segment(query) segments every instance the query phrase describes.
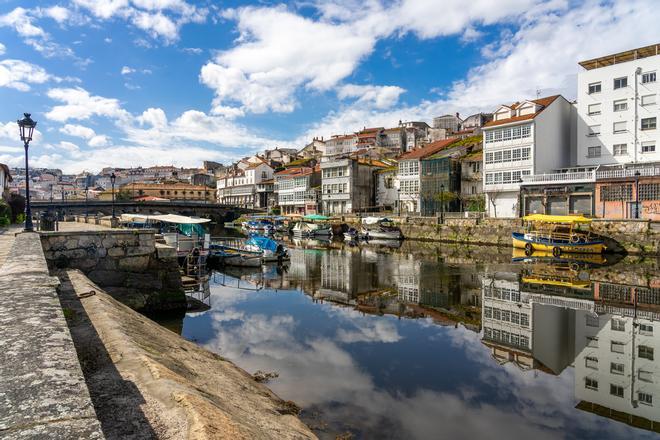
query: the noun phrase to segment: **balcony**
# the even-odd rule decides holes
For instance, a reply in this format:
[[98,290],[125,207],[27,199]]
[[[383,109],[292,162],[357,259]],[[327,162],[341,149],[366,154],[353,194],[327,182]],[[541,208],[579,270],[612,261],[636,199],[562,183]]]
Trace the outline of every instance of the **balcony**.
[[596,170],[592,170],[590,171],[569,172],[555,173],[541,174],[526,176],[522,176],[523,185],[563,184],[595,182],[596,178]]
[[660,166],[656,165],[644,165],[640,166],[624,168],[612,169],[605,169],[596,171],[596,175],[597,179],[614,179],[635,177],[637,172],[642,177],[660,176]]

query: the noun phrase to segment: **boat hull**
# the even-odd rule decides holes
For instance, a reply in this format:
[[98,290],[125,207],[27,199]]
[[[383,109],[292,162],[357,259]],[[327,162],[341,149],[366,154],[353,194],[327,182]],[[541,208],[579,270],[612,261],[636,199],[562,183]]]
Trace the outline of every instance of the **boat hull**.
[[545,252],[555,253],[558,248],[560,253],[576,253],[599,254],[604,252],[606,247],[603,241],[594,241],[583,243],[577,243],[555,242],[551,240],[545,240],[541,241],[537,240],[533,240],[525,237],[525,234],[521,233],[512,233],[512,240],[514,248]]
[[399,240],[403,238],[400,231],[379,231],[369,230],[364,232],[366,239],[374,239],[395,240]]

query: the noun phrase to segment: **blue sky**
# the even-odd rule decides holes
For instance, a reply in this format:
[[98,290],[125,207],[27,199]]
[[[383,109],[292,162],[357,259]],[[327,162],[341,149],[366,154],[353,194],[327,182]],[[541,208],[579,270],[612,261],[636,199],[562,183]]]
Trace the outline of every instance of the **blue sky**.
[[399,120],[427,120],[444,113],[491,111],[499,104],[557,92],[573,100],[578,61],[660,41],[659,14],[655,0],[599,1],[541,0],[344,0],[285,2],[224,2],[181,0],[69,0],[33,2],[0,0],[0,162],[20,166],[22,149],[17,141],[15,121],[23,111],[30,111],[39,124],[31,155],[35,166],[59,167],[70,173],[116,166],[166,164],[197,166],[205,159],[226,162],[265,148],[302,146],[313,137],[356,131],[364,126],[395,126]]

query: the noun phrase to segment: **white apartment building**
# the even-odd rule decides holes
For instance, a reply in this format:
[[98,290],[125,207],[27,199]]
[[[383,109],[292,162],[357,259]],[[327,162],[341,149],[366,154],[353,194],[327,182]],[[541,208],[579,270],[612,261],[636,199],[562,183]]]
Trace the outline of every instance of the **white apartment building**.
[[279,172],[275,173],[275,192],[277,196],[277,204],[280,208],[282,214],[300,214],[304,215],[317,213],[321,179],[320,167],[292,167]]
[[577,107],[577,165],[621,164],[660,161],[660,131],[657,126],[660,115],[658,75],[660,68],[660,43],[636,49],[580,62],[582,69],[578,74]]
[[634,318],[630,312],[628,316],[616,314],[594,314],[577,315],[575,337],[576,355],[575,364],[575,397],[579,401],[578,408],[588,411],[605,408],[618,415],[626,414],[647,419],[656,423],[660,422],[660,364],[658,360],[660,345],[660,321],[641,317]]
[[533,345],[532,328],[532,304],[527,301],[521,301],[520,286],[516,273],[501,273],[496,277],[483,277],[482,282],[482,311],[483,341],[493,349],[493,356],[513,361],[520,367],[524,369],[533,369],[535,364],[532,355]]
[[573,106],[562,96],[556,95],[548,97],[520,102],[509,105],[501,105],[494,113],[493,119],[483,127],[483,158],[484,190],[486,197],[486,211],[490,217],[507,218],[519,217],[520,184],[523,176],[529,176],[568,166],[570,162],[572,149],[571,128],[572,119],[575,115]]
[[268,194],[265,192],[257,192],[257,187],[264,182],[273,179],[273,169],[262,159],[258,157],[252,157],[240,161],[228,170],[216,181],[217,197],[219,203],[250,208],[264,208],[268,207]]

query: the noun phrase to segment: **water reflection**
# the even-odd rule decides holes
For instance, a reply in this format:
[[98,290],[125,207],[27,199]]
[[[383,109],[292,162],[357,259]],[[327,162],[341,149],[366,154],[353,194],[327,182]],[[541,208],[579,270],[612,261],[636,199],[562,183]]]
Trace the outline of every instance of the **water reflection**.
[[327,243],[304,243],[292,251],[289,266],[215,273],[211,288],[211,310],[186,316],[182,334],[234,361],[247,370],[277,371],[281,376],[268,385],[283,398],[293,400],[304,408],[303,418],[324,439],[349,431],[357,438],[445,438],[533,436],[537,438],[600,438],[643,437],[660,430],[659,344],[660,282],[655,262],[639,263],[625,260],[613,266],[606,261],[561,260],[540,256],[513,259],[476,249],[481,259],[440,250],[433,256],[403,249],[386,252],[370,246],[350,247]]

